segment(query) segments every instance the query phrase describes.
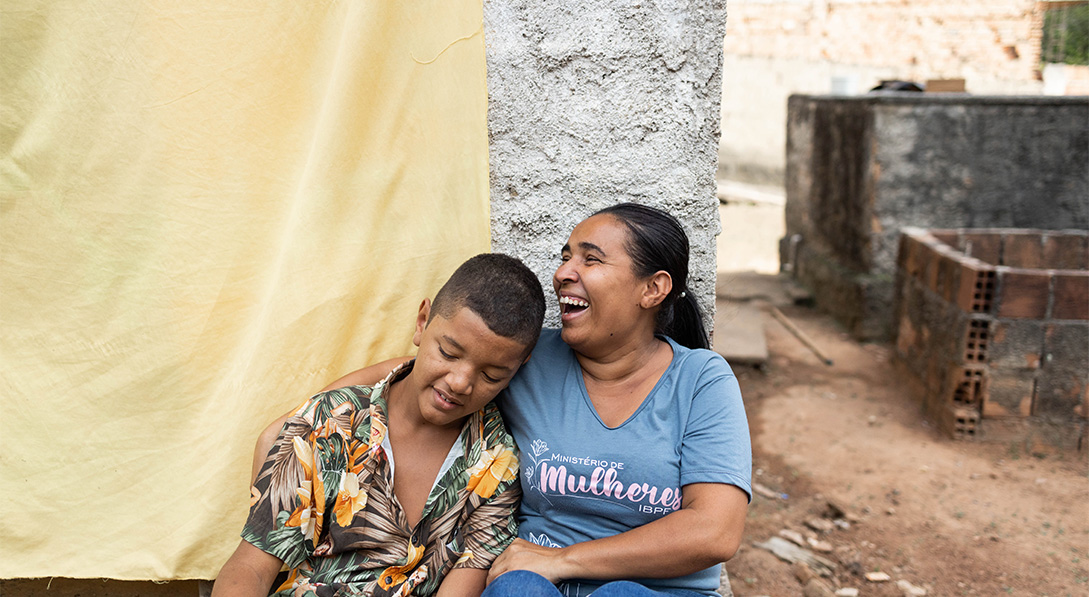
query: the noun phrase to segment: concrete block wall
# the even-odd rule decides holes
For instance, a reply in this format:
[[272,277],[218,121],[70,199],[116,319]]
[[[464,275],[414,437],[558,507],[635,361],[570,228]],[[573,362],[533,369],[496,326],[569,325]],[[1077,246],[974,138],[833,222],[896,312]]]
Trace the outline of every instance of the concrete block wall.
[[[485,0],[484,10],[489,96],[492,250],[521,257],[538,275],[547,290],[559,261],[560,249],[576,224],[594,211],[623,200],[654,205],[672,213],[686,226],[691,245],[689,288],[700,301],[708,331],[713,327],[716,267],[716,236],[720,230],[715,182],[726,5],[724,0],[689,0],[631,3],[597,0],[560,4],[515,0]],[[551,300],[545,325],[558,326],[558,310]]]
[[831,313],[859,339],[888,339],[894,331],[893,297],[900,229],[909,226],[932,228],[986,227],[1048,229],[1089,229],[1089,119],[1089,97],[989,97],[941,94],[882,93],[856,97],[794,95],[790,100],[788,125],[785,233],[781,246],[781,262],[814,293],[818,305]]
[[1026,434],[1046,425],[1048,443],[1070,445],[1084,432],[1089,409],[1089,233],[1082,231],[1056,231],[1005,229],[932,230],[904,228],[898,255],[896,311],[897,320],[896,357],[918,378],[925,392],[923,409],[954,438],[993,437],[1003,439]]

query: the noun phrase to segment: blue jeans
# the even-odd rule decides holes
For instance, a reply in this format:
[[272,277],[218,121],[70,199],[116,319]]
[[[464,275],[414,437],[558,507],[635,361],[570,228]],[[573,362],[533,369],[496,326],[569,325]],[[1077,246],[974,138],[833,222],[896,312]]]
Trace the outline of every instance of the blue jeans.
[[544,577],[533,572],[516,570],[502,574],[485,589],[480,597],[586,597],[591,594],[595,597],[703,597],[700,593],[682,590],[661,591],[652,589],[631,581],[611,581],[595,588],[589,593],[590,587],[581,586],[577,583],[562,583],[558,586],[553,584]]

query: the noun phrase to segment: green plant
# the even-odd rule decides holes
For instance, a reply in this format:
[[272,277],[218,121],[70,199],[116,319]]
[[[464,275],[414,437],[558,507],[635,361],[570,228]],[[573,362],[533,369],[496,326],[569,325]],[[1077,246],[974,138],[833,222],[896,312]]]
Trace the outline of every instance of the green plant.
[[1089,1],[1072,6],[1064,6],[1048,10],[1045,15],[1041,48],[1041,58],[1043,62],[1083,65],[1089,64]]

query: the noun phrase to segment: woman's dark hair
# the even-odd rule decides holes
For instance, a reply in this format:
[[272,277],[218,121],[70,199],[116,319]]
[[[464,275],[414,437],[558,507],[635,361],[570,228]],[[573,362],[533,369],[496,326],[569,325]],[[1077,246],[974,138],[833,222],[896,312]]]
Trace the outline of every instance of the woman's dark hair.
[[691,348],[710,348],[700,308],[695,298],[687,288],[689,253],[689,240],[679,221],[667,212],[649,206],[632,203],[620,203],[598,211],[593,215],[608,214],[624,224],[629,232],[626,247],[633,262],[635,274],[641,277],[647,277],[659,271],[666,271],[672,278],[673,288],[662,303],[656,322],[656,333],[667,335],[683,346]]

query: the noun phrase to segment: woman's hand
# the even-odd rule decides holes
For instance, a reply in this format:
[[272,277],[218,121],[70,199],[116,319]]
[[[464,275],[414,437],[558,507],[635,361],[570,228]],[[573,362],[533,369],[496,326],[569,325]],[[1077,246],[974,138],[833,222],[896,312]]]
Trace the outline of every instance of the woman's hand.
[[489,572],[487,582],[490,583],[503,573],[513,570],[525,570],[534,572],[543,576],[553,583],[557,583],[573,575],[567,570],[568,565],[564,557],[565,553],[563,549],[540,546],[521,539],[515,539],[493,563]]

